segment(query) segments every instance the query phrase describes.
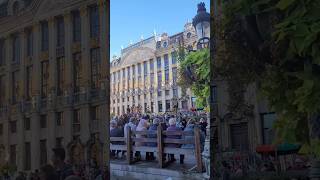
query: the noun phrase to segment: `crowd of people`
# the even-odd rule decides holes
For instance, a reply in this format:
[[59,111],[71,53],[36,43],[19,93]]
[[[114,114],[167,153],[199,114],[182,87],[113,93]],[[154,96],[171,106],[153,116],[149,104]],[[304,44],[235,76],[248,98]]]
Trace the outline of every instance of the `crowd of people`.
[[[84,172],[80,172],[76,170],[72,164],[68,163],[65,162],[65,151],[64,149],[59,147],[60,148],[56,148],[52,149],[53,153],[53,155],[51,159],[52,164],[48,164],[41,166],[39,170],[38,169],[33,172],[30,172],[29,174],[22,172],[18,172],[18,175],[14,178],[7,173],[4,174],[0,179],[7,180],[14,180],[12,179],[19,180],[82,180],[86,179],[97,180],[106,180],[107,178],[107,171],[105,170],[99,170],[98,166],[94,172],[96,173],[91,173],[85,174]],[[93,172],[92,170],[89,171]]]
[[[127,137],[127,133],[126,129],[129,127],[132,131],[150,131],[145,135],[137,134],[136,137],[139,138],[156,138],[156,132],[159,125],[163,131],[189,131],[191,135],[186,135],[183,137],[180,135],[167,135],[167,138],[176,139],[180,139],[184,138],[186,140],[194,139],[194,129],[196,126],[200,128],[200,133],[201,151],[203,150],[206,133],[207,122],[206,121],[206,117],[182,114],[174,115],[170,114],[156,115],[157,114],[149,115],[137,113],[127,113],[129,114],[124,114],[118,117],[118,116],[113,117],[110,123],[110,137]],[[127,151],[116,151],[114,150],[110,152],[111,154],[111,158],[119,158],[117,159],[125,158]],[[193,144],[182,144],[184,145],[166,143],[165,146],[167,147],[184,148],[195,148]],[[158,143],[154,142],[136,142],[134,146],[143,146],[156,147]],[[154,160],[156,159],[153,152],[147,152],[145,156],[145,160]],[[171,161],[176,161],[176,160],[173,154],[168,154],[168,160]],[[118,145],[123,144],[126,142],[112,141],[111,140],[111,144],[116,144]],[[135,158],[140,160],[142,155],[138,152],[135,153]],[[182,164],[184,161],[184,156],[180,154],[180,163]]]

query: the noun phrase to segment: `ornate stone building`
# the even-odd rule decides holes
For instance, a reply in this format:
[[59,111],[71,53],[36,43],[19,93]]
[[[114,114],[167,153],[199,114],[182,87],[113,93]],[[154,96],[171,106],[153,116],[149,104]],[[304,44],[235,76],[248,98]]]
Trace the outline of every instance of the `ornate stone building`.
[[106,1],[101,0],[0,0],[0,166],[6,163],[16,166],[18,170],[34,170],[49,162],[52,155],[51,149],[58,146],[65,147],[67,154],[67,159],[80,166],[95,162],[101,165],[105,162],[107,157],[102,153],[106,150],[108,133],[107,128],[108,116],[105,111],[109,106],[108,100],[109,94],[107,80],[109,59],[108,48],[108,32],[109,20]]
[[191,23],[187,23],[184,28],[184,31],[171,36],[168,36],[165,32],[160,36],[155,35],[149,38],[133,44],[126,48],[122,49],[120,57],[115,57],[111,63],[111,87],[111,112],[116,115],[120,115],[128,112],[128,110],[139,111],[143,113],[147,112],[158,113],[173,111],[177,108],[181,110],[186,110],[194,106],[194,101],[190,89],[183,90],[177,85],[178,67],[177,57],[178,47],[181,46],[188,49],[196,49],[197,36],[194,28]]

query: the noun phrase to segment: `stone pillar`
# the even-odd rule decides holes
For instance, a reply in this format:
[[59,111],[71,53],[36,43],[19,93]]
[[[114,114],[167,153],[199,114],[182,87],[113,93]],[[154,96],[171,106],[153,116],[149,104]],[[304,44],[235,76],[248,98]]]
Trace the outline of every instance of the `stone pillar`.
[[65,12],[64,17],[65,36],[65,47],[64,45],[65,51],[65,89],[67,92],[68,96],[72,95],[73,91],[72,86],[73,88],[73,70],[74,72],[73,66],[72,47],[72,40],[73,42],[72,33],[72,29],[71,12],[67,11],[69,12]]
[[80,8],[81,24],[81,53],[82,51],[81,58],[83,78],[83,82],[81,83],[81,87],[85,87],[86,88],[86,92],[87,94],[89,93],[88,90],[90,90],[90,72],[90,38],[89,40],[90,32],[89,23],[88,10],[87,6],[85,6]]
[[[25,138],[24,133],[24,119],[23,115],[21,111],[20,110],[18,114],[17,125],[17,136],[18,140],[17,147],[17,161],[18,159],[17,165],[17,169],[19,170],[23,170],[24,166],[25,157],[24,154],[25,150],[23,149],[25,148],[24,145]],[[24,66],[25,62],[24,60],[25,54],[25,35],[24,31],[20,31],[18,35],[19,36],[20,44],[20,58],[19,63],[20,61],[19,82],[19,97],[18,102],[21,102],[21,106],[23,102],[24,92],[25,92],[24,85],[25,70]]]
[[57,78],[56,48],[57,37],[56,34],[57,30],[56,29],[55,18],[51,16],[48,20],[49,40],[49,91],[47,101],[48,106],[47,123],[47,159],[50,160],[50,156],[51,158],[53,152],[51,150],[55,145],[55,113],[54,108],[55,104],[54,102],[57,96],[56,92],[57,82],[56,76]]
[[6,157],[6,161],[8,162],[10,158],[10,136],[9,127],[10,129],[9,122],[10,122],[9,115],[9,107],[11,104],[12,90],[11,92],[12,80],[12,73],[11,75],[12,69],[11,71],[12,56],[11,51],[12,53],[12,38],[10,34],[9,34],[4,38],[6,39],[5,44],[5,45],[6,67],[8,73],[5,78],[6,78],[7,85],[5,95],[6,93],[7,107],[7,117],[8,117],[5,121],[3,126],[4,136],[5,137],[3,142],[5,146]]
[[[72,21],[71,12],[67,11],[69,12],[65,12],[64,16],[65,38],[65,85],[67,93],[68,93],[67,97],[69,97],[73,95],[73,73],[74,69],[73,66],[72,45],[73,41],[72,30]],[[67,146],[73,139],[73,128],[72,128],[74,116],[73,113],[73,109],[68,104],[68,107],[64,110],[63,115],[63,146],[67,153],[66,154],[66,159],[70,159],[68,151]]]

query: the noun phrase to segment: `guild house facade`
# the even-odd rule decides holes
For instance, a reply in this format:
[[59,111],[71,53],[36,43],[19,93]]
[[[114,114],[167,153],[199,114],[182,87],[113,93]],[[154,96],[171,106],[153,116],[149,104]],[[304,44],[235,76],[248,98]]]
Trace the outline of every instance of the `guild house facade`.
[[194,27],[191,23],[187,23],[184,28],[184,31],[171,36],[166,33],[159,35],[155,34],[151,38],[144,39],[121,50],[121,54],[120,57],[114,57],[111,63],[110,75],[111,79],[111,95],[110,99],[111,107],[110,109],[112,114],[117,115],[125,114],[130,111],[138,111],[142,113],[154,113],[175,112],[175,110],[190,110],[194,105],[194,99],[189,88],[185,90],[177,85],[178,73],[178,65],[177,56],[178,48],[181,46],[189,50],[193,50],[196,49],[197,37]]
[[51,149],[55,147],[64,147],[67,153],[67,159],[75,165],[84,166],[94,162],[102,165],[106,158],[104,152],[107,139],[106,128],[107,117],[102,109],[108,109],[107,97],[109,97],[106,78],[109,59],[107,43],[108,15],[106,1],[99,0],[0,0],[0,166],[6,165],[17,167],[17,171],[38,169],[42,165],[50,162],[52,154]]

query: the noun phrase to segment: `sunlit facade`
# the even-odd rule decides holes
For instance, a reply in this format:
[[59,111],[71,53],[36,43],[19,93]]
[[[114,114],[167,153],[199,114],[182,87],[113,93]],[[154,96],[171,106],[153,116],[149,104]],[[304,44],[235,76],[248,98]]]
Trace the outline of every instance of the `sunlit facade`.
[[184,31],[171,36],[168,36],[165,32],[161,35],[156,35],[129,46],[129,47],[122,49],[120,57],[115,57],[111,63],[111,87],[111,113],[118,115],[124,114],[130,111],[139,111],[142,113],[154,113],[175,112],[176,109],[181,110],[189,110],[194,104],[194,99],[190,90],[191,89],[183,89],[177,85],[178,75],[178,64],[177,57],[178,47],[181,46],[189,50],[196,49],[196,44],[197,38],[195,30],[191,23],[187,23],[184,28]]

